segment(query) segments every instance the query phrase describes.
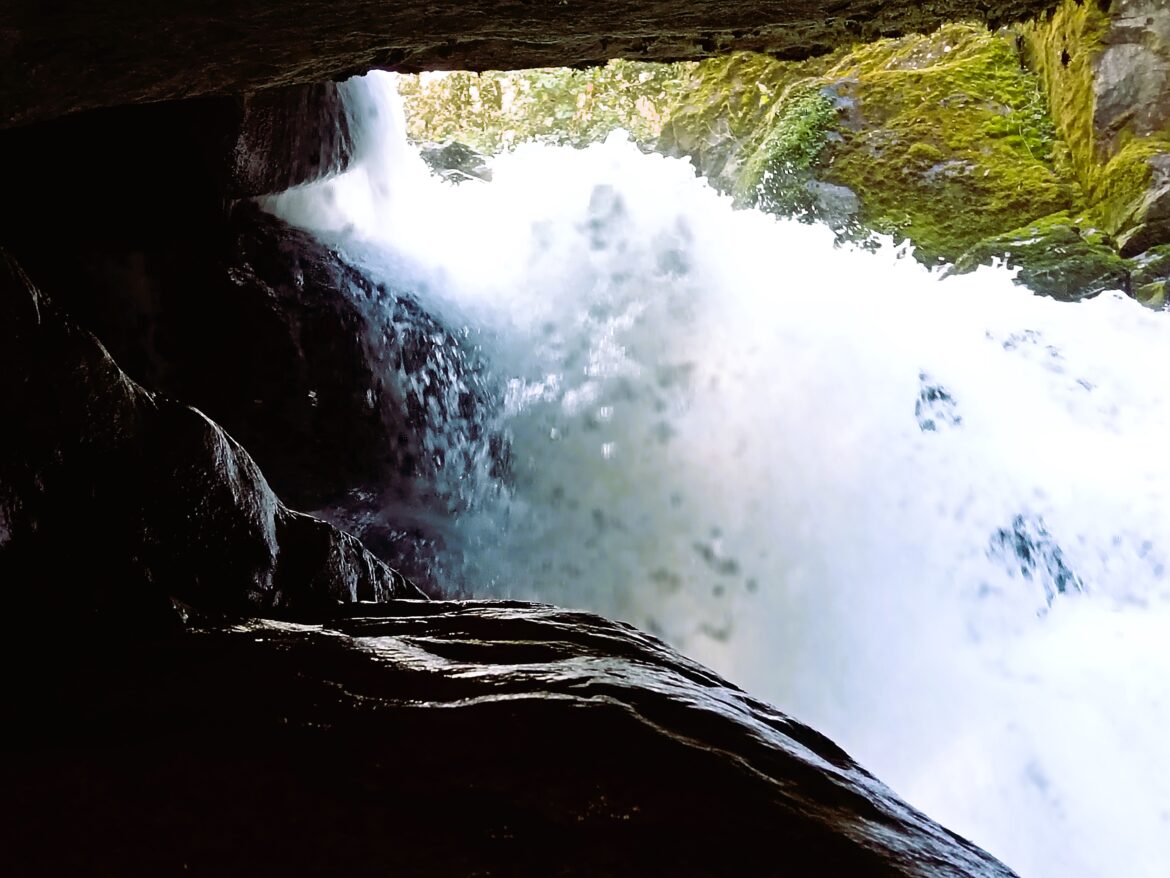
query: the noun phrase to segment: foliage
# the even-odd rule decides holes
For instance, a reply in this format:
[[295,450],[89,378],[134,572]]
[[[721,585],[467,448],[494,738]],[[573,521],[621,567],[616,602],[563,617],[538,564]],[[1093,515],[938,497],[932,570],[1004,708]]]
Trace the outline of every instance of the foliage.
[[813,169],[827,144],[827,135],[836,118],[836,110],[832,100],[814,88],[806,88],[785,99],[767,137],[745,168],[744,178],[753,182],[741,195],[742,200],[772,212],[793,215],[816,216],[816,202],[808,186],[813,180]]
[[715,188],[728,192],[736,189],[744,175],[743,164],[755,154],[772,127],[771,119],[777,105],[783,104],[792,83],[806,80],[825,65],[823,58],[800,62],[784,62],[756,53],[736,53],[686,65],[680,88],[667,108],[666,118],[655,148],[669,155],[689,157]]
[[1093,116],[1095,101],[1093,93],[1094,63],[1109,27],[1109,18],[1099,2],[1062,2],[1052,15],[1023,26],[1021,32],[1026,61],[1030,69],[1035,70],[1044,84],[1060,136],[1068,146],[1072,163],[1082,186],[1089,189],[1099,161],[1094,148]]
[[485,153],[495,153],[528,141],[578,146],[601,140],[614,130],[626,130],[638,144],[651,144],[662,128],[662,109],[675,93],[687,65],[613,61],[605,66],[585,69],[551,68],[504,72],[429,74],[401,77],[399,87],[407,111],[409,137],[416,142],[444,142],[455,139]]

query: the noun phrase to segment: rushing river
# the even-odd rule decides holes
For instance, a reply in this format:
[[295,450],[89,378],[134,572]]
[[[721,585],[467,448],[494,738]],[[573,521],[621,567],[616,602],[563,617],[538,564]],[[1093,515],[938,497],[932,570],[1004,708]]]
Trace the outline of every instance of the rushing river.
[[405,141],[392,77],[373,73],[353,87],[367,131],[364,161],[342,178],[270,198],[267,207],[303,227],[385,253],[385,266],[478,345],[505,394],[502,422],[512,445],[512,484],[495,493],[469,483],[467,509],[450,522],[445,574],[480,596],[532,598],[592,610],[642,626],[835,739],[909,801],[1003,859],[1025,878],[1166,878],[1170,873],[1170,453],[1170,314],[1153,314],[1117,293],[1070,305],[1031,295],[1000,268],[945,279],[890,245],[875,252],[837,247],[828,229],[734,209],[680,161],[642,153],[619,136],[584,150],[531,145],[494,160],[492,183],[448,184],[430,175]]

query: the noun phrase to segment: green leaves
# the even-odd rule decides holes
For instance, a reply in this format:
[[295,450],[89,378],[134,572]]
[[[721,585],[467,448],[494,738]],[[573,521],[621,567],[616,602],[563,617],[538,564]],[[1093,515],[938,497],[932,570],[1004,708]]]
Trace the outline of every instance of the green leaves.
[[687,65],[612,61],[607,66],[586,69],[550,68],[504,72],[428,74],[400,78],[400,86],[407,112],[409,137],[416,142],[457,140],[485,153],[496,153],[530,141],[579,146],[602,140],[614,130],[625,130],[639,144],[649,144],[659,135],[667,103],[676,97]]

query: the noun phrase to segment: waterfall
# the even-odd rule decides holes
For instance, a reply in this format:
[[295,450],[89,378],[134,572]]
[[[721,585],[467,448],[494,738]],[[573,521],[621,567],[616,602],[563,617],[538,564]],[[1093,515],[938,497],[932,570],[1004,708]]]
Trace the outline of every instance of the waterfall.
[[1000,267],[951,278],[926,269],[892,244],[871,251],[837,246],[829,229],[733,208],[681,161],[642,153],[619,134],[585,150],[528,145],[493,160],[493,182],[450,185],[431,175],[407,145],[392,76],[375,73],[352,83],[367,125],[364,159],[345,176],[266,199],[266,208],[357,253],[382,252],[381,265],[475,343],[505,392],[500,424],[511,441],[511,477],[454,516],[442,566],[452,586],[477,596],[537,599],[600,612],[644,627],[836,740],[907,800],[1004,860],[1026,878],[1164,878],[1170,865],[1170,701],[1170,389],[1160,372],[1170,347],[1170,315],[1150,312],[1118,293],[1071,305],[1033,296]]

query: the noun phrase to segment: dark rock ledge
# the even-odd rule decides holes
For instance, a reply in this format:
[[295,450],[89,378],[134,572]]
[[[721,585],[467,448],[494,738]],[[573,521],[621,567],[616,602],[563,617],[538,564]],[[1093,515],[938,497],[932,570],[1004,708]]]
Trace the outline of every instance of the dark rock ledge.
[[[648,635],[592,615],[521,603],[395,601],[315,624],[259,621],[160,640],[69,661],[34,687],[8,686],[9,718],[0,776],[11,811],[0,824],[0,858],[9,860],[5,874],[284,875],[331,874],[456,875],[705,875],[1010,877],[1010,870],[908,806],[824,737],[737,689]],[[39,638],[53,633],[52,618],[29,619]]]

